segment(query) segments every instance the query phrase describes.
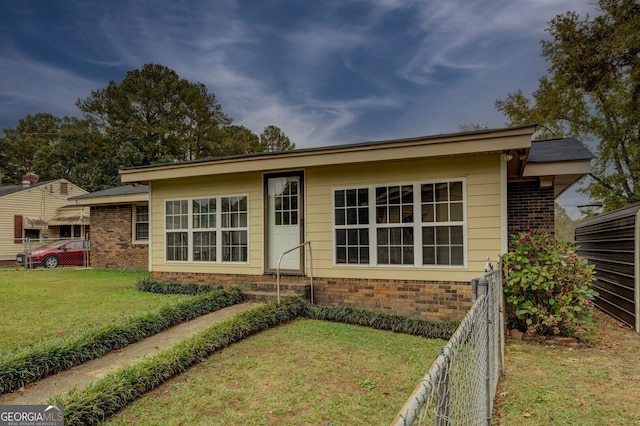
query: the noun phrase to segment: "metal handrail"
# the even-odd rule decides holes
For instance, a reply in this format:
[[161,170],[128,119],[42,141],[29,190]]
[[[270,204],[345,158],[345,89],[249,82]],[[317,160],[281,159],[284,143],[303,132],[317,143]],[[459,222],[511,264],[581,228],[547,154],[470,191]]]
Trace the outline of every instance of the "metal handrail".
[[314,303],[313,280],[313,260],[311,246],[311,242],[307,241],[284,252],[280,255],[277,266],[277,300],[280,304],[280,268],[281,262],[285,254],[287,254],[304,246],[307,245],[309,246],[310,270],[310,278],[311,292],[310,296],[312,305]]

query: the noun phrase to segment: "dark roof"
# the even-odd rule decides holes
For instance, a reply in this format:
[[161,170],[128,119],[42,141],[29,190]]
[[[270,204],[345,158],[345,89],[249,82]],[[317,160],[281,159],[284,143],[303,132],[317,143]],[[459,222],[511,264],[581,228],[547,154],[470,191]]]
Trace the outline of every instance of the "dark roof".
[[528,163],[545,163],[554,162],[592,160],[595,156],[583,145],[581,141],[573,137],[567,138],[563,138],[537,141],[533,141],[527,160]]
[[44,182],[33,183],[28,186],[24,186],[21,184],[16,185],[4,186],[0,187],[0,197],[16,193],[25,190],[42,186],[43,186],[55,181],[42,181]]
[[70,200],[93,198],[109,196],[129,195],[136,194],[148,193],[148,185],[126,185],[124,186],[116,187],[94,192],[70,198]]

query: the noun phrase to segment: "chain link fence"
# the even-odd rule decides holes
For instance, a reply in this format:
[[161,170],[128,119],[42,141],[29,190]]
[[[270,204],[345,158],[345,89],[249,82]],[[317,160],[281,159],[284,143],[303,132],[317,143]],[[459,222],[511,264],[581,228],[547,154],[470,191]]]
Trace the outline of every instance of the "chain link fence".
[[394,420],[391,425],[490,425],[493,403],[499,379],[503,374],[504,356],[504,327],[501,265],[497,270],[491,270],[472,281],[474,304],[442,351]]
[[0,248],[2,248],[2,258],[0,261],[0,266],[7,266],[24,267],[28,269],[39,267],[50,268],[55,268],[65,266],[81,266],[88,267],[90,263],[90,243],[88,239],[76,238],[58,238],[36,239],[25,238],[21,239],[14,238],[10,240],[6,239],[0,239]]

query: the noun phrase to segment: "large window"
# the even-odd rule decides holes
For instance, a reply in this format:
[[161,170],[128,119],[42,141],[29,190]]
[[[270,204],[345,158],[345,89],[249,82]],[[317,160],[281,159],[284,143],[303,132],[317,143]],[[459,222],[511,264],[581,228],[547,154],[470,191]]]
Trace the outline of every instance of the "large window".
[[188,245],[189,240],[188,236],[189,222],[189,204],[187,200],[166,201],[165,226],[167,234],[166,237],[167,244],[166,259],[170,261],[188,261]]
[[464,184],[462,180],[452,181],[340,189],[334,191],[334,226],[335,264],[386,265],[439,266],[463,266],[465,262],[465,219]]
[[222,199],[222,217],[223,261],[240,262],[246,262],[248,259],[248,243],[247,239],[248,235],[248,220],[247,197],[227,197]]
[[377,263],[381,265],[386,264],[401,264],[410,265],[414,264],[414,244],[413,213],[414,209],[413,190],[412,184],[399,186],[379,187],[375,188],[376,194],[376,230],[377,252]]
[[463,187],[462,182],[442,182],[431,184],[422,184],[421,186],[423,265],[464,265],[464,218]]
[[177,200],[167,201],[165,205],[166,239],[166,261],[202,262],[248,262],[248,196],[235,196],[233,197],[211,197],[186,200]]
[[370,251],[369,248],[369,195],[367,189],[351,189],[347,190],[339,190],[334,192],[335,217],[336,255],[337,263],[344,264],[369,264]]

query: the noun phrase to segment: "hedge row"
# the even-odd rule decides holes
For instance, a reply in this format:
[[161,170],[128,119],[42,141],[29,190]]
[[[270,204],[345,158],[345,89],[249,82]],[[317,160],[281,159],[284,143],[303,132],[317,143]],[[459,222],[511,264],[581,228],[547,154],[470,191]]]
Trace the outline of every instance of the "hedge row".
[[197,296],[166,307],[121,321],[107,324],[92,328],[83,333],[66,338],[58,338],[42,341],[30,347],[0,357],[0,393],[11,392],[27,384],[65,370],[89,360],[97,358],[166,329],[174,325],[240,302],[244,300],[244,296],[238,288],[230,288]]
[[335,307],[329,306],[309,305],[305,314],[306,318],[321,320],[338,322],[369,327],[371,328],[418,336],[433,339],[437,338],[447,340],[452,336],[459,324],[458,322],[450,321],[434,321],[397,315],[378,313],[370,311],[346,307]]
[[273,302],[236,315],[232,318],[212,326],[205,330],[154,356],[146,358],[136,364],[125,367],[89,385],[81,390],[75,389],[65,394],[49,399],[48,404],[63,404],[65,413],[65,425],[81,425],[94,424],[115,413],[147,392],[173,376],[184,372],[191,366],[203,360],[215,352],[258,332],[284,323],[296,318],[306,309],[306,304],[301,298],[284,298],[280,304]]
[[208,284],[197,284],[193,283],[185,284],[170,282],[157,281],[149,277],[140,279],[136,283],[136,289],[140,291],[163,294],[176,294],[195,295],[212,292],[224,288],[220,285]]
[[145,358],[136,364],[125,367],[95,382],[80,390],[74,389],[67,393],[50,399],[49,404],[63,404],[65,408],[65,422],[69,425],[94,424],[117,412],[147,392],[216,352],[255,333],[285,323],[298,317],[321,320],[333,321],[366,326],[378,329],[423,336],[427,338],[450,338],[458,323],[429,321],[348,308],[313,306],[303,299],[298,297],[282,298],[280,304],[273,302],[236,315],[232,318],[217,324],[152,357]]

